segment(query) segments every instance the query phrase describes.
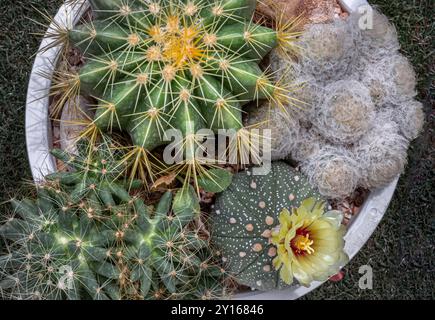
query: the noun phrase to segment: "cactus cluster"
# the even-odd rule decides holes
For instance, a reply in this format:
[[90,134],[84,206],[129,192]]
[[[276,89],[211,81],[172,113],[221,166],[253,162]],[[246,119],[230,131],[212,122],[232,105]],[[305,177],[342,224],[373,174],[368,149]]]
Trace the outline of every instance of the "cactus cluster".
[[[171,190],[166,192],[155,207],[146,205],[138,193],[131,194],[138,185],[114,180],[108,167],[103,167],[111,161],[105,161],[107,154],[97,154],[91,164],[86,156],[86,163],[80,163],[79,158],[60,156],[77,171],[56,173],[48,177],[47,182],[37,188],[36,199],[11,200],[14,212],[0,227],[0,234],[9,253],[0,257],[0,293],[4,298],[23,299],[175,299],[185,298],[208,299],[222,297],[227,292],[223,283],[225,272],[217,262],[216,256],[199,229],[192,222],[199,213],[198,201],[192,187],[180,189],[173,198]],[[90,166],[83,172],[83,165]]]
[[[293,269],[295,278],[302,284],[307,285],[314,279],[320,280],[321,269],[327,268],[328,277],[338,272],[337,266],[329,269],[332,265],[345,263],[345,254],[341,254],[344,243],[342,238],[344,229],[340,225],[341,219],[339,214],[334,220],[335,228],[341,230],[336,243],[335,236],[325,238],[328,227],[328,223],[321,224],[324,233],[316,235],[307,231],[314,225],[315,217],[305,217],[312,210],[312,205],[303,205],[308,198],[310,202],[322,200],[322,196],[313,188],[302,174],[283,162],[273,162],[271,172],[266,175],[253,175],[251,170],[236,174],[233,182],[227,190],[219,194],[215,203],[211,223],[211,234],[213,243],[221,250],[222,260],[226,265],[227,271],[240,283],[261,290],[285,289],[293,280],[293,273],[287,268]],[[293,215],[294,224],[288,224],[282,219],[281,212],[300,207],[299,212]],[[273,239],[274,234],[286,228],[295,229],[286,236],[284,242],[280,240],[274,243]],[[300,235],[309,240],[304,248],[301,241]],[[294,242],[289,252],[285,253],[289,245]],[[322,259],[323,263],[319,263],[317,259]],[[330,221],[332,221],[332,214],[329,215]],[[333,246],[324,252],[329,245]],[[303,263],[299,258],[306,259]]]
[[188,148],[199,144],[198,130],[206,128],[216,132],[220,129],[234,129],[239,145],[249,145],[249,135],[242,122],[242,106],[251,101],[268,100],[280,105],[286,103],[290,88],[273,81],[269,73],[260,69],[258,63],[272,48],[291,49],[294,36],[291,23],[281,24],[274,30],[252,22],[256,0],[215,0],[211,1],[195,0],[157,0],[153,1],[137,0],[90,1],[96,19],[71,28],[58,30],[57,39],[80,49],[86,60],[85,64],[75,73],[66,75],[66,79],[52,86],[54,94],[66,89],[66,94],[92,95],[97,101],[94,118],[89,125],[96,131],[110,132],[121,131],[130,136],[132,145],[127,157],[133,169],[141,168],[141,179],[152,179],[162,168],[150,154],[156,147],[167,144],[164,133],[167,129],[178,129],[182,134],[186,161],[177,165],[174,171],[185,173],[186,177],[200,175],[205,171],[196,167],[206,164]]
[[[395,30],[386,17],[375,10],[373,14],[373,29],[361,30],[358,14],[353,14],[346,20],[337,19],[331,23],[312,25],[307,26],[302,36],[300,45],[305,49],[302,55],[296,59],[290,59],[273,50],[270,55],[271,66],[277,77],[285,76],[285,81],[302,84],[301,89],[294,92],[293,99],[302,100],[303,112],[291,113],[298,123],[291,128],[300,131],[291,135],[290,142],[280,138],[280,133],[272,134],[272,139],[280,143],[273,150],[291,150],[287,154],[275,153],[272,149],[272,157],[281,159],[292,158],[300,163],[301,171],[308,176],[311,183],[319,188],[322,195],[332,198],[340,198],[348,196],[358,187],[373,189],[384,186],[402,172],[406,163],[406,152],[409,142],[417,137],[423,128],[424,116],[422,104],[414,100],[416,80],[415,73],[408,59],[398,52],[399,46]],[[268,107],[263,107],[255,113],[257,121],[268,120]],[[277,127],[287,126],[286,121],[276,119],[272,126]],[[294,71],[291,77],[287,76],[289,67]],[[344,166],[338,170],[338,162]],[[299,137],[295,144],[293,137]]]

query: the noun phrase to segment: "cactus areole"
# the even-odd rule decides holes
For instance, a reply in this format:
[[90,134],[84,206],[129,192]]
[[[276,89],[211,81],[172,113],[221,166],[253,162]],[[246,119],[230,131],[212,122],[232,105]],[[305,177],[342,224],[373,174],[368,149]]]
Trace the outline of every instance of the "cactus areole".
[[299,207],[303,200],[312,197],[318,200],[322,199],[321,195],[312,188],[304,176],[283,162],[274,162],[271,171],[268,175],[252,175],[251,171],[241,172],[234,176],[233,182],[227,190],[217,196],[212,221],[212,239],[215,245],[219,247],[227,270],[236,278],[239,283],[261,290],[281,289],[287,286],[280,278],[278,271],[274,269],[272,262],[277,255],[277,249],[271,242],[272,231],[279,225],[279,216],[283,209],[295,207]]

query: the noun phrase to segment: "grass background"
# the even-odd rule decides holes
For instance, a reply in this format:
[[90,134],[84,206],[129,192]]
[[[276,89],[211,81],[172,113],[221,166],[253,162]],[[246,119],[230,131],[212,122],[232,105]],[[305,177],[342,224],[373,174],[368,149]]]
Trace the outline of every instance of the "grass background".
[[[398,29],[403,53],[410,58],[418,74],[419,82],[418,86],[419,100],[424,102],[427,119],[424,133],[412,143],[409,153],[408,166],[401,178],[390,206],[383,220],[371,238],[354,259],[346,266],[344,279],[339,282],[327,282],[318,289],[307,295],[302,299],[435,299],[435,293],[435,240],[435,185],[435,175],[434,160],[435,156],[434,119],[434,94],[433,79],[435,66],[434,53],[434,42],[435,26],[433,18],[435,2],[431,0],[373,0],[369,2],[378,5],[384,14],[390,17]],[[28,80],[32,65],[32,56],[38,47],[39,39],[32,34],[37,28],[27,17],[42,20],[35,8],[54,14],[63,1],[57,0],[1,0],[0,7],[0,181],[0,202],[6,200],[21,188],[24,180],[31,180],[26,153],[24,127],[25,98]],[[372,290],[362,290],[357,286],[360,275],[357,271],[361,265],[371,265],[374,277]]]

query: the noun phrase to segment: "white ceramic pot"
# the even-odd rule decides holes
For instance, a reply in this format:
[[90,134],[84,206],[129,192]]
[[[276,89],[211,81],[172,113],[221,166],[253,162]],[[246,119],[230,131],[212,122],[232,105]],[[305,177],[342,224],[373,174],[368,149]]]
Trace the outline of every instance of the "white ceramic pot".
[[[51,81],[47,75],[53,75],[61,47],[54,47],[46,51],[37,54],[31,74],[28,89],[26,109],[26,136],[28,156],[33,177],[36,183],[42,181],[45,175],[56,171],[56,164],[49,151],[52,147],[50,124],[48,113],[49,101],[48,94],[50,89]],[[345,236],[345,250],[351,259],[356,255],[373,233],[384,214],[389,204],[397,184],[398,178],[383,188],[371,192],[357,216],[351,221]],[[313,282],[310,287],[295,286],[287,290],[263,292],[255,291],[237,294],[234,299],[296,299],[300,297],[321,285],[321,282]],[[82,5],[73,6],[66,4],[62,6],[55,17],[58,24],[67,25],[74,25],[80,18],[89,6],[86,0],[82,0]],[[355,10],[361,5],[368,5],[366,0],[340,0],[344,8],[350,12]],[[44,37],[40,47],[47,47],[51,40]]]

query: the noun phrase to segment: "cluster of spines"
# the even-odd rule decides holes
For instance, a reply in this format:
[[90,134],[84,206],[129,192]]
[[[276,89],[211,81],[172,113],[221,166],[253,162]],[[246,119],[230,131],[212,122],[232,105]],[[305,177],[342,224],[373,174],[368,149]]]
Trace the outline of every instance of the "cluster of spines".
[[[292,31],[295,23],[278,23],[276,31],[257,24],[251,21],[256,0],[183,1],[179,0],[157,1],[138,1],[113,0],[109,1],[90,1],[97,20],[71,28],[58,28],[56,41],[63,41],[80,48],[86,59],[85,65],[75,74],[59,74],[60,82],[54,84],[52,93],[62,95],[60,102],[65,102],[68,97],[80,93],[96,97],[95,117],[82,135],[93,135],[97,132],[119,130],[127,132],[133,141],[128,157],[133,173],[139,172],[141,178],[153,178],[162,167],[152,155],[151,151],[158,146],[166,143],[163,139],[165,130],[172,128],[180,129],[186,140],[189,134],[186,123],[193,123],[193,133],[206,127],[216,131],[220,129],[233,129],[237,131],[237,145],[247,148],[252,137],[242,123],[242,106],[249,101],[266,99],[279,106],[286,105],[292,86],[273,81],[273,75],[259,68],[258,63],[273,47],[278,46],[283,50],[292,50],[297,33]],[[200,159],[196,158],[174,168],[179,172],[183,169],[187,180],[188,172],[209,172],[202,167],[210,167]],[[193,143],[199,145],[198,136]],[[60,110],[61,104],[53,109]]]
[[145,205],[137,188],[142,187],[141,183],[116,180],[118,172],[106,150],[102,149],[90,158],[70,155],[58,150],[53,152],[75,171],[55,173],[47,177],[47,182],[37,188],[36,199],[11,200],[14,212],[0,227],[0,234],[9,253],[0,257],[0,292],[4,298],[31,299],[116,299],[217,298],[227,292],[223,283],[225,271],[216,261],[216,256],[194,222],[200,214],[198,200],[192,188],[186,187],[179,190],[173,200],[171,190],[165,193],[155,208]]

